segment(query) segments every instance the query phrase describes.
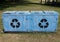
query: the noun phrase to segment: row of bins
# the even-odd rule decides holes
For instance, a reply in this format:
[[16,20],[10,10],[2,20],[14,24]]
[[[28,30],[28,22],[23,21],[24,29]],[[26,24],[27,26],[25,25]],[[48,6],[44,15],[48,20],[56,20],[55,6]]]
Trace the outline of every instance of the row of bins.
[[7,12],[3,12],[2,19],[3,20],[4,32],[56,32],[58,23],[58,12],[54,11],[30,11],[32,12],[26,11],[5,11]]

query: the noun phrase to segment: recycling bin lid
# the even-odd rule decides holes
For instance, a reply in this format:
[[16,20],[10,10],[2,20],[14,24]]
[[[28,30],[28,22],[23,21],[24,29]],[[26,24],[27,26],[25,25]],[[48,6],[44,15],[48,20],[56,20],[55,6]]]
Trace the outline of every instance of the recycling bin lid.
[[27,15],[32,14],[28,11],[6,11],[4,12],[3,13],[3,14],[8,15]]
[[3,12],[3,14],[13,14],[17,12],[15,11],[7,11]]
[[31,11],[31,14],[36,15],[58,15],[58,12],[54,11]]
[[27,15],[32,14],[28,11],[17,11],[16,15],[17,14],[22,15]]
[[58,12],[54,11],[43,11],[47,14],[45,15],[59,15]]
[[3,14],[14,15],[53,15],[57,16],[58,14],[58,12],[54,11],[30,11],[32,12],[26,11],[5,11],[7,12],[3,12]]

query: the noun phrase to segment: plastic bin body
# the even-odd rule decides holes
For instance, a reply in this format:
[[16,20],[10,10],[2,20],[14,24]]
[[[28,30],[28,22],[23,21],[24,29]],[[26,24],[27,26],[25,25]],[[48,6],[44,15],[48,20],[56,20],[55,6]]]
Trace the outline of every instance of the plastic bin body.
[[58,13],[54,11],[30,11],[32,12],[26,11],[13,11],[9,12],[4,12],[2,17],[3,19],[3,24],[5,33],[6,32],[56,32],[58,23]]
[[33,14],[34,18],[34,27],[33,31],[44,32],[56,32],[57,28],[58,20],[58,13],[54,11],[43,11],[45,12],[41,11],[32,11],[31,13]]
[[[26,16],[24,15],[25,12],[12,12],[12,11],[11,12],[5,12],[2,17],[3,19],[4,30],[5,32],[18,32],[21,31],[24,32],[27,31],[27,28],[25,28],[26,27]],[[16,25],[20,25],[16,27]],[[15,25],[15,27],[13,27]],[[14,23],[12,24],[12,23]],[[7,14],[8,13],[8,14]],[[10,14],[9,14],[10,13]],[[28,14],[28,13],[27,13]],[[22,15],[21,15],[22,14]],[[13,25],[13,26],[12,25]]]

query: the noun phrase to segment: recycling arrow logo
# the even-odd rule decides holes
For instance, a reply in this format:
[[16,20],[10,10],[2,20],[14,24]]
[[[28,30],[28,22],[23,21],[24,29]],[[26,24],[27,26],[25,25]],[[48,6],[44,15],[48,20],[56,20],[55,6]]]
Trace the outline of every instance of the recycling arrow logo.
[[48,21],[46,19],[42,19],[39,24],[38,24],[40,28],[47,28],[49,25]]
[[11,24],[10,22],[11,27],[15,28],[19,28],[20,26],[20,22],[16,19],[12,19]]

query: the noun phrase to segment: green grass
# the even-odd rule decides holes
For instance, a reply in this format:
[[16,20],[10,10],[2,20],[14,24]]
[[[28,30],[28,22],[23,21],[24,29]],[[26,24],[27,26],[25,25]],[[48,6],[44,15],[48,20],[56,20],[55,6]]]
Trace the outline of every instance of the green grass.
[[[4,33],[2,32],[3,28],[2,21],[2,12],[7,11],[16,11],[14,10],[18,11],[22,10],[20,11],[24,10],[28,11],[27,10],[29,11],[34,10],[34,11],[39,10],[37,11],[43,10],[41,11],[48,10],[53,10],[59,12],[60,15],[60,7],[49,6],[45,5],[35,4],[26,4],[24,5],[25,4],[21,5],[16,4],[18,5],[8,5],[2,8],[4,9],[0,10],[1,11],[0,14],[0,42],[60,42],[60,18],[59,16],[59,21],[57,31],[56,33],[36,33],[38,32],[32,33]],[[9,6],[9,7],[8,8],[8,6]]]

